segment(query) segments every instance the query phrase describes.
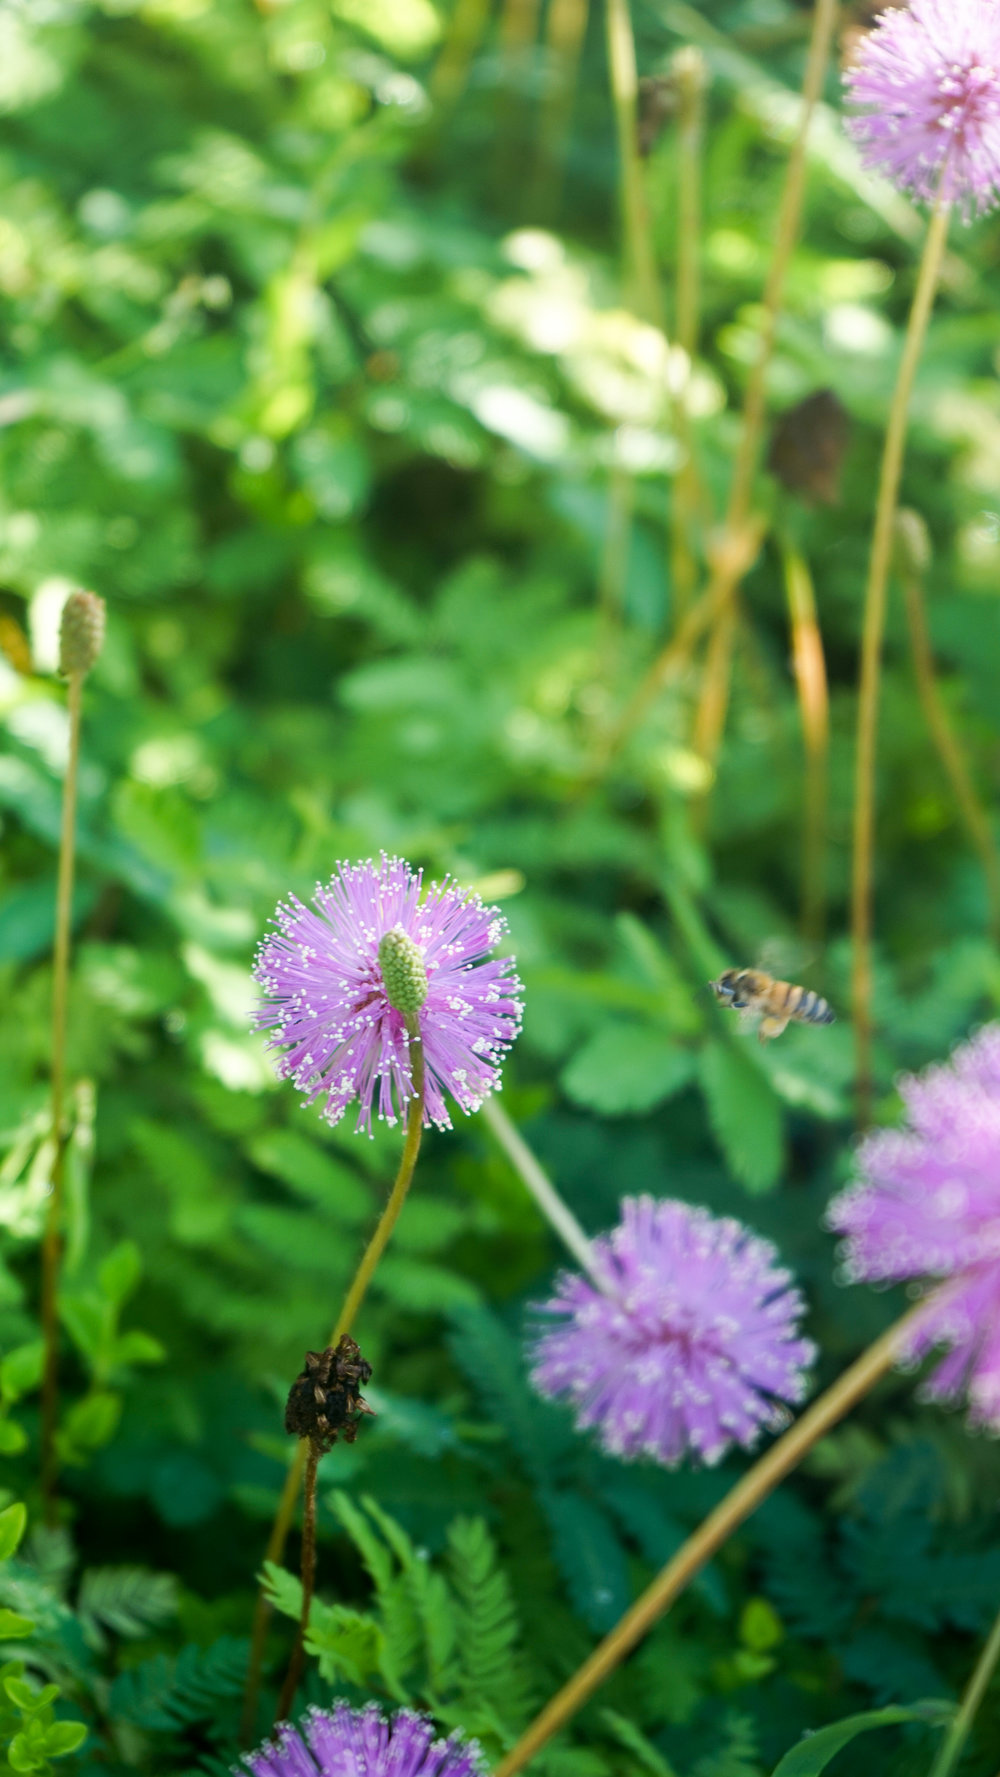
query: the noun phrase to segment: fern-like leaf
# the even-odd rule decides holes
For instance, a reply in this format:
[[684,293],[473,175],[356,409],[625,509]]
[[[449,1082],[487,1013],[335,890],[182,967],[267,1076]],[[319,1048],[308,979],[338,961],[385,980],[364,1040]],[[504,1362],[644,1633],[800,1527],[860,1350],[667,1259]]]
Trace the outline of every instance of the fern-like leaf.
[[221,1704],[235,1704],[241,1694],[246,1678],[249,1643],[243,1639],[224,1636],[207,1649],[190,1644],[174,1659],[160,1653],[117,1676],[111,1688],[111,1714],[147,1732],[178,1734],[190,1726],[218,1721]]
[[690,1777],[764,1777],[758,1758],[756,1730],[753,1723],[747,1716],[728,1714],[723,1725],[723,1743],[717,1750],[697,1760]]
[[610,1629],[627,1607],[628,1599],[627,1571],[624,1551],[609,1517],[598,1505],[575,1491],[547,1488],[541,1493],[541,1503],[552,1528],[554,1553],[574,1607],[592,1629],[603,1633]]
[[106,1644],[106,1630],[126,1640],[139,1638],[171,1617],[177,1609],[177,1586],[175,1577],[132,1566],[109,1566],[84,1572],[80,1587],[77,1610],[85,1638],[90,1646],[99,1650]]
[[461,1676],[457,1706],[475,1720],[474,1732],[486,1731],[479,1718],[484,1713],[501,1731],[516,1730],[527,1715],[531,1699],[527,1672],[519,1651],[521,1628],[508,1579],[499,1566],[496,1548],[484,1520],[459,1518],[452,1523],[448,1535],[450,1579],[457,1606],[458,1657]]

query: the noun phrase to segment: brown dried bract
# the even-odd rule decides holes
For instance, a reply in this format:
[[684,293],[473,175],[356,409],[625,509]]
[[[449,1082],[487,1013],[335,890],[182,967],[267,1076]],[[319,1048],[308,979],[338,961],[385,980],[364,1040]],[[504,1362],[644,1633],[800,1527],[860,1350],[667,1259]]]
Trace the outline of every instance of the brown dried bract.
[[349,1444],[355,1440],[361,1416],[374,1414],[359,1392],[372,1374],[371,1365],[363,1358],[355,1341],[345,1334],[334,1348],[306,1353],[304,1368],[292,1385],[285,1411],[284,1425],[287,1432],[312,1441],[322,1453],[329,1451],[340,1437]]
[[850,439],[850,422],[844,407],[831,390],[819,390],[788,409],[776,422],[768,459],[768,468],[785,487],[806,499],[831,504],[838,501],[840,470]]
[[648,159],[667,123],[675,115],[677,108],[677,96],[676,83],[670,74],[642,76],[638,82],[637,121],[637,146],[640,157]]

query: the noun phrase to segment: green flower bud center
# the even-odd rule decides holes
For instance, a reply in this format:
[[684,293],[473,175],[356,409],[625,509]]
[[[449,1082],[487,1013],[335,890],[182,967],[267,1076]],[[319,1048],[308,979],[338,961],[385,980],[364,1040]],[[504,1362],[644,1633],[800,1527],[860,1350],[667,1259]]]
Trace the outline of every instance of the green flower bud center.
[[63,676],[83,675],[90,671],[102,651],[105,626],[105,602],[93,593],[81,589],[70,593],[61,613],[59,667]]
[[422,956],[417,943],[398,925],[384,934],[378,946],[378,958],[386,995],[391,1005],[409,1018],[418,1012],[427,997],[428,979]]
[[896,512],[894,522],[894,539],[897,570],[916,578],[921,578],[930,565],[932,552],[928,528],[921,514],[911,508],[901,508]]

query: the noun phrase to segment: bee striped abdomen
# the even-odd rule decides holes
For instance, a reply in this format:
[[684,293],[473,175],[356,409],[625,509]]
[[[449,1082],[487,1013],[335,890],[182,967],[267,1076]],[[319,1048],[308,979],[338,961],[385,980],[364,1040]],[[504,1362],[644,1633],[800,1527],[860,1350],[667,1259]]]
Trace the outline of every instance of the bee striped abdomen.
[[798,1004],[792,1014],[798,1021],[822,1024],[834,1022],[834,1015],[827,1001],[813,991],[799,988],[795,990],[800,996]]

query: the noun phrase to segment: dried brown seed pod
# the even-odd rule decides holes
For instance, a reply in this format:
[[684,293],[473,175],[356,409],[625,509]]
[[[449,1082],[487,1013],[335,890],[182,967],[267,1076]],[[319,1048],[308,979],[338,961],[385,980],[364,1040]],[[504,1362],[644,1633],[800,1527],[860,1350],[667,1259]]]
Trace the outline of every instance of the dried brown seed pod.
[[374,1413],[360,1394],[360,1387],[368,1381],[372,1373],[371,1366],[362,1356],[356,1342],[345,1333],[335,1348],[306,1352],[305,1366],[292,1385],[286,1406],[284,1424],[289,1433],[312,1441],[321,1452],[327,1453],[340,1438],[349,1444],[355,1440],[360,1417]]
[[784,486],[807,500],[835,504],[839,497],[839,480],[842,463],[850,440],[850,422],[846,411],[832,390],[824,389],[812,394],[781,414],[774,428],[767,466]]

